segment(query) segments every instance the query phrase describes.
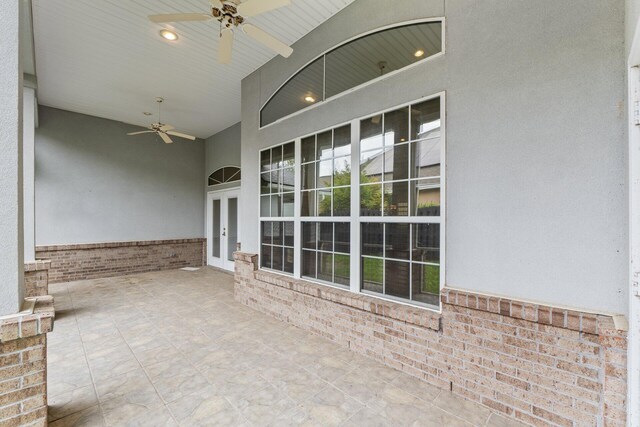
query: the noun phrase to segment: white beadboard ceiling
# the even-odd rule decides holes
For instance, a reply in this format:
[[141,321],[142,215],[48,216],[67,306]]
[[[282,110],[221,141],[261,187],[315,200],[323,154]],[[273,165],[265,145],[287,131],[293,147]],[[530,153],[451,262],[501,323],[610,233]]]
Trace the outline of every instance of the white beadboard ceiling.
[[[143,126],[147,126],[156,119],[155,96],[164,96],[162,119],[180,130],[204,138],[216,133],[240,120],[241,80],[276,55],[250,39],[241,31],[236,31],[232,64],[224,65],[217,63],[218,21],[168,24],[152,24],[146,17],[151,14],[183,12],[207,12],[210,7],[207,0],[33,0],[34,31],[39,104]],[[247,20],[268,31],[290,45],[354,0],[292,0],[291,5]],[[180,35],[177,42],[167,42],[158,35],[162,28],[172,29]],[[154,112],[154,117],[143,116],[142,111]]]

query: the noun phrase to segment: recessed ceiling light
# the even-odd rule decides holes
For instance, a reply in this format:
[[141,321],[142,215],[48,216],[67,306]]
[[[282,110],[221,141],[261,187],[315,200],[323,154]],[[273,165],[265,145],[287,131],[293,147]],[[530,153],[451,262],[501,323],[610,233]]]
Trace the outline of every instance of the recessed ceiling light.
[[414,53],[415,58],[416,57],[421,57],[425,54],[424,50],[420,49],[418,50]]
[[165,39],[170,41],[174,41],[178,39],[178,35],[176,33],[166,29],[164,29],[160,31],[160,35]]
[[304,100],[309,103],[313,103],[317,100],[312,96],[309,95],[305,97]]

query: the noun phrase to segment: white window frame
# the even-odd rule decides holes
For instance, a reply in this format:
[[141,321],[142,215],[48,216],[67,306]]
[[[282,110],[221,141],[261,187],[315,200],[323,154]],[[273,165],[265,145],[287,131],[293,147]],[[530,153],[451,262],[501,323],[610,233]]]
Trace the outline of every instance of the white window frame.
[[[302,277],[301,272],[302,250],[302,222],[315,222],[350,223],[350,284],[348,288],[350,292],[417,308],[440,313],[443,307],[439,299],[437,307],[390,296],[361,290],[361,252],[360,229],[362,222],[373,223],[404,223],[408,224],[431,223],[440,225],[440,290],[444,288],[446,276],[446,119],[446,92],[442,91],[431,95],[423,97],[389,108],[364,115],[360,117],[309,133],[293,140],[295,145],[294,217],[259,217],[258,226],[258,233],[260,244],[260,255],[262,250],[261,221],[273,221],[294,222],[294,275],[275,270],[261,267],[261,260],[258,269],[343,290],[348,289],[344,286],[312,278]],[[436,98],[440,98],[440,130],[441,134],[440,163],[440,217],[420,216],[374,216],[360,217],[360,121],[369,117],[389,112]],[[351,216],[301,216],[301,142],[303,138],[351,124]],[[260,155],[262,151],[288,143],[292,141],[292,139],[260,149],[256,166],[257,170],[261,172]],[[260,191],[258,191],[257,200],[260,207]],[[410,169],[413,161],[410,156]]]

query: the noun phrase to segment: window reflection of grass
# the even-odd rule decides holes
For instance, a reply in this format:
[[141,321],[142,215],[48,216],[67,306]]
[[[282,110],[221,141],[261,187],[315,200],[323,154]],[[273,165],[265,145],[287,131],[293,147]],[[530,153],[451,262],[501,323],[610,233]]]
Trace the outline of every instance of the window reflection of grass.
[[437,265],[423,265],[423,274],[422,287],[421,291],[424,293],[429,293],[437,295],[439,294],[440,284],[440,267]]

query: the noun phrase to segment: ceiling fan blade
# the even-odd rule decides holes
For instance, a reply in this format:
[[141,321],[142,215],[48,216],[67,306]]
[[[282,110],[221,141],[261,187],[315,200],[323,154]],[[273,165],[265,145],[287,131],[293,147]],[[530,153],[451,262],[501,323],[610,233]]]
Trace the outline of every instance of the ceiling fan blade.
[[168,144],[173,143],[173,142],[169,136],[163,132],[158,132],[158,134],[165,143]]
[[233,45],[233,31],[229,29],[224,29],[221,34],[218,49],[218,61],[223,64],[227,64],[231,62]]
[[169,136],[170,135],[187,139],[191,140],[195,140],[196,138],[196,137],[186,134],[178,132],[172,131],[168,131],[166,132]]
[[166,124],[162,124],[159,128],[160,130],[165,132],[168,131],[175,129],[175,127],[171,125]]
[[200,13],[184,13],[182,14],[171,14],[149,15],[148,18],[151,22],[158,23],[178,22],[201,21],[207,21],[213,19],[212,15]]
[[142,131],[127,133],[128,136],[130,136],[142,134],[148,133],[152,133],[155,131],[149,130],[145,130],[147,131]]
[[286,58],[290,56],[293,51],[293,49],[273,36],[261,29],[251,24],[245,24],[242,28],[245,33],[250,37],[269,48]]
[[239,14],[245,17],[250,17],[273,10],[290,4],[290,0],[247,0],[237,6],[238,15]]

